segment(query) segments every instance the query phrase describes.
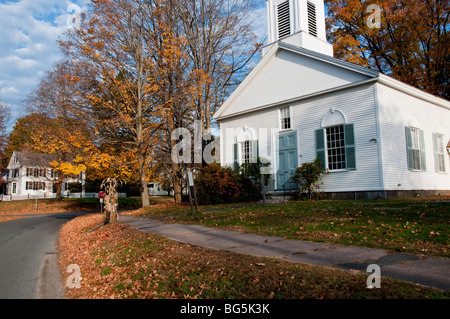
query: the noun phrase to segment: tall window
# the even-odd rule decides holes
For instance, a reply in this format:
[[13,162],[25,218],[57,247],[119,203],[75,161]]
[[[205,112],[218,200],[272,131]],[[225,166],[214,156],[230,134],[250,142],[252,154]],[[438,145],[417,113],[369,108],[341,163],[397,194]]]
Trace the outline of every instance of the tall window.
[[344,130],[344,125],[332,127],[326,129],[327,150],[328,168],[331,170],[346,169],[345,147]]
[[279,39],[284,37],[290,35],[291,31],[290,26],[290,14],[289,1],[286,1],[277,6],[277,17],[278,33],[278,37]]
[[245,142],[241,143],[241,163],[250,163],[251,160],[253,155],[252,152],[252,142],[250,141],[243,141]]
[[421,168],[420,157],[420,145],[419,130],[415,128],[412,128],[411,131],[412,145],[411,150],[412,148],[412,160],[413,166],[412,164],[413,169],[419,170]]
[[291,127],[291,123],[290,112],[289,107],[285,107],[280,110],[281,125],[281,129],[290,129]]
[[435,166],[435,171],[438,172],[445,172],[445,157],[444,148],[443,135],[434,133],[433,135],[433,139]]
[[411,127],[406,127],[407,154],[408,168],[410,170],[426,170],[426,159],[425,148],[424,135],[423,131],[417,128]]
[[356,159],[354,129],[353,124],[344,124],[328,127],[322,129],[316,130],[316,145],[317,157],[321,160],[322,168],[332,171],[341,170],[356,170]]

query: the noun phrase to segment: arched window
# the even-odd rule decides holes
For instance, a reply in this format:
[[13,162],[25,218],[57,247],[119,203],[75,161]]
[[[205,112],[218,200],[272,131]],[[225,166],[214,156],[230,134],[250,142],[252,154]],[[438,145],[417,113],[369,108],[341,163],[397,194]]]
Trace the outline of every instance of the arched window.
[[353,124],[347,124],[346,119],[343,113],[332,108],[322,119],[321,127],[323,128],[316,130],[316,146],[317,156],[322,162],[322,168],[330,171],[347,170],[356,170],[355,140],[354,135],[354,128]]
[[246,163],[256,163],[258,154],[258,143],[256,131],[254,129],[245,127],[241,129],[237,129],[237,133],[236,142],[234,145],[234,170],[240,165]]

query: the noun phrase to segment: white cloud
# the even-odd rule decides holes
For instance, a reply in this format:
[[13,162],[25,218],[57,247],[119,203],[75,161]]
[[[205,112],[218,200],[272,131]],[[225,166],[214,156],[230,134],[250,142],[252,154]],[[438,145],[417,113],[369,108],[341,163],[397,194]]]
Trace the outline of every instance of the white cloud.
[[7,1],[0,3],[0,99],[11,105],[16,116],[23,115],[19,107],[20,103],[38,83],[40,76],[61,57],[57,42],[58,37],[67,30],[67,17],[71,14],[66,11],[70,3],[74,3],[82,7],[86,5],[86,0],[79,1],[43,0],[21,0],[17,1]]
[[[20,103],[39,82],[41,75],[48,69],[61,57],[57,42],[58,37],[68,29],[67,18],[74,12],[69,9],[69,5],[74,4],[85,10],[89,0],[8,0],[0,2],[0,99],[11,105],[16,116],[24,115],[19,107]],[[266,17],[264,0],[252,0],[255,10],[252,20],[255,22],[256,32],[259,38],[266,35]]]
[[10,86],[8,87],[2,87],[0,91],[0,94],[5,95],[7,95],[11,93],[15,93],[19,91],[15,88],[16,87]]

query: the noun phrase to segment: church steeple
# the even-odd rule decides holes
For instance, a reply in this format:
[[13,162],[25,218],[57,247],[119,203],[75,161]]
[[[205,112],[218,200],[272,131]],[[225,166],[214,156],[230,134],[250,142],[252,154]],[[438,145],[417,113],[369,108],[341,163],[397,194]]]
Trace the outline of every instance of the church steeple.
[[333,49],[331,44],[327,42],[326,35],[325,19],[324,0],[267,0],[268,22],[268,35],[269,45],[278,41],[282,41],[294,45],[325,54],[333,56]]

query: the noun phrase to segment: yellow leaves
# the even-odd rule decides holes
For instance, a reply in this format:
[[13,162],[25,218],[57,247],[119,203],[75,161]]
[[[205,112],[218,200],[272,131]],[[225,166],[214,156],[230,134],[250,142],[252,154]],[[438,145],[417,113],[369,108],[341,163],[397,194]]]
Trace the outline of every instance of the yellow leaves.
[[62,163],[58,163],[56,167],[54,167],[57,171],[61,172],[64,176],[70,176],[79,175],[81,172],[86,171],[86,165],[82,164],[75,164],[68,162],[60,162]]

